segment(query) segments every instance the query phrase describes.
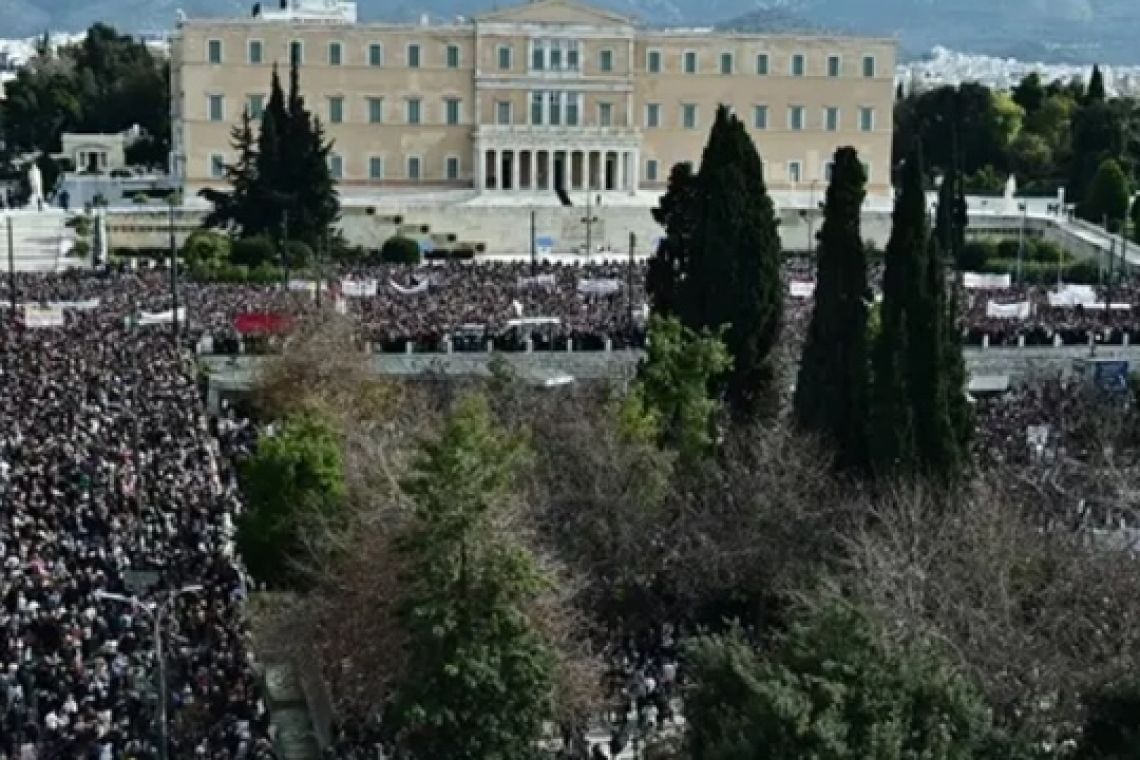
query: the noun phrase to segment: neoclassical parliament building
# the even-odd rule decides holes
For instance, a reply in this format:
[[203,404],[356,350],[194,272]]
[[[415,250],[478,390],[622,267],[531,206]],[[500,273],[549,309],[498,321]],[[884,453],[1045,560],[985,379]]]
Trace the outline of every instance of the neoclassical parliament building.
[[661,27],[571,0],[537,0],[443,23],[401,24],[358,22],[354,3],[331,0],[273,0],[243,19],[180,18],[172,46],[173,162],[187,195],[224,182],[224,165],[234,159],[230,132],[246,109],[256,118],[266,102],[272,67],[298,62],[304,98],[335,142],[329,165],[345,196],[412,189],[477,191],[488,194],[557,194],[585,190],[616,193],[660,192],[674,163],[699,160],[717,106],[728,104],[749,128],[763,158],[767,183],[774,193],[821,193],[830,176],[830,156],[839,145],[857,147],[869,173],[868,195],[888,196],[896,42],[892,39],[750,33],[706,29]]

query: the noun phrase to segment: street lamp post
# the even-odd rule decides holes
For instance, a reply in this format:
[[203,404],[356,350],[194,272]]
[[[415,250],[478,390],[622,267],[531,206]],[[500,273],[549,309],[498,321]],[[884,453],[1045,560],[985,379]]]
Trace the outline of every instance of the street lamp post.
[[136,597],[101,591],[94,592],[96,598],[130,605],[134,608],[143,610],[150,618],[153,625],[156,662],[158,672],[159,708],[159,757],[163,760],[168,760],[168,717],[167,713],[168,701],[165,662],[165,651],[162,638],[163,624],[170,607],[180,596],[200,592],[203,587],[199,585],[189,585],[173,592],[162,602],[144,602]]
[[172,299],[172,337],[177,347],[180,329],[179,320],[178,263],[175,227],[175,208],[178,201],[176,192],[172,191],[168,198],[168,237],[170,265],[170,287]]

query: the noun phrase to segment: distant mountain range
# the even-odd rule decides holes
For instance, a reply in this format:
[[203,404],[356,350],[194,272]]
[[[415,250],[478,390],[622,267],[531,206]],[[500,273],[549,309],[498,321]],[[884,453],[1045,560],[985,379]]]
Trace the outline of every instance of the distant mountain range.
[[[899,37],[904,55],[921,55],[937,44],[964,52],[1017,58],[1032,61],[1140,65],[1140,52],[1133,35],[1140,26],[1140,0],[599,0],[597,4],[659,24],[714,25],[773,31],[824,30]],[[231,16],[248,14],[253,0],[5,0],[0,37],[30,36],[47,31],[77,31],[101,20],[131,32],[155,32],[170,29],[179,8],[190,16]],[[492,8],[495,0],[419,0],[395,5],[387,0],[357,0],[362,19],[414,20],[425,13],[440,17],[470,16]],[[498,6],[509,4],[511,0],[499,0]]]

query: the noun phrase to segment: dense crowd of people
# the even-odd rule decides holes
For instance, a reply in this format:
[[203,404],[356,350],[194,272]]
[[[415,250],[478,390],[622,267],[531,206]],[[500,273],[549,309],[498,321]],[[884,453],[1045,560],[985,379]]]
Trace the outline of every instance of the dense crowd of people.
[[[245,576],[234,556],[231,532],[241,507],[235,478],[209,430],[189,357],[174,346],[167,331],[129,330],[116,308],[68,312],[64,327],[32,329],[5,313],[0,328],[0,544],[0,757],[45,760],[49,758],[158,758],[160,714],[165,697],[171,757],[271,758],[266,715],[241,621]],[[96,294],[121,309],[148,292],[145,280],[129,291],[93,290],[90,282],[21,281],[22,297],[39,301]],[[163,668],[159,667],[155,628],[165,636]]]
[[[249,313],[303,319],[317,304],[309,284],[245,285],[183,282],[178,295],[186,337],[177,347],[165,325],[175,304],[165,271],[111,271],[92,274],[19,275],[15,300],[28,308],[0,313],[0,564],[0,760],[157,758],[161,706],[166,705],[171,756],[243,760],[273,757],[267,715],[241,616],[247,577],[234,553],[232,535],[241,507],[232,458],[252,445],[251,426],[234,416],[206,420],[189,349],[206,337],[220,345],[235,338],[235,320]],[[585,267],[518,264],[391,267],[343,273],[323,296],[361,324],[362,340],[384,348],[409,340],[422,349],[447,343],[456,351],[499,340],[570,341],[589,349],[592,339],[627,346],[644,327],[644,269],[616,262]],[[1140,284],[1124,283],[1108,291],[1090,288],[1064,303],[1044,291],[1008,288],[966,291],[964,331],[986,330],[994,343],[1009,343],[1008,335],[1133,328],[1130,305],[1140,306]],[[1075,445],[1071,434],[1081,416],[1079,386],[1049,379],[1006,394],[977,398],[978,451],[994,461],[1031,462]],[[614,657],[622,708],[614,709],[615,746],[671,720],[677,666],[672,632]],[[787,267],[789,330],[801,330],[810,312],[810,269],[801,262]],[[366,756],[376,744],[369,726],[345,725],[340,736]],[[156,646],[156,617],[165,639],[162,676]],[[1121,308],[1095,308],[1098,298]]]

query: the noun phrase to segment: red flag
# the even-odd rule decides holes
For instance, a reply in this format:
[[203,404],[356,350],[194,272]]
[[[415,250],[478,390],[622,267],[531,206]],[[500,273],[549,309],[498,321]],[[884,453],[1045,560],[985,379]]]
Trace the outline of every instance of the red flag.
[[269,313],[243,313],[234,318],[233,327],[241,335],[260,334],[276,334],[289,331],[292,326],[292,320],[287,316]]

